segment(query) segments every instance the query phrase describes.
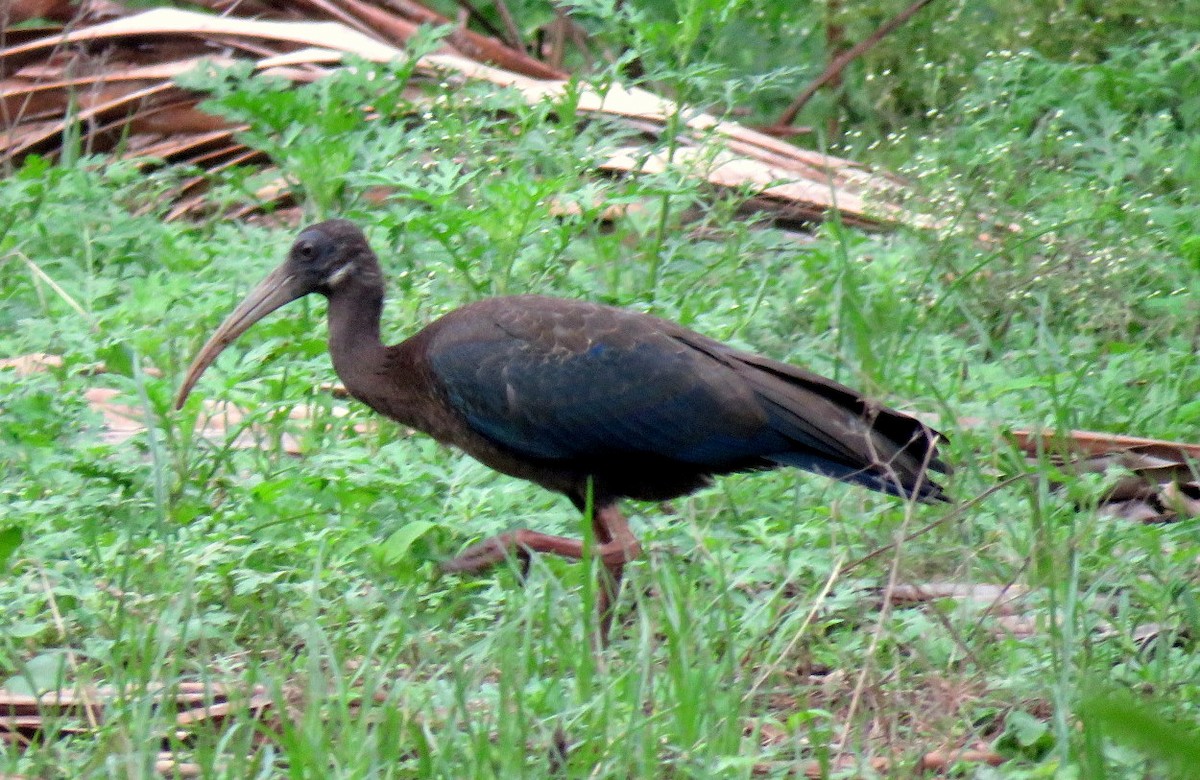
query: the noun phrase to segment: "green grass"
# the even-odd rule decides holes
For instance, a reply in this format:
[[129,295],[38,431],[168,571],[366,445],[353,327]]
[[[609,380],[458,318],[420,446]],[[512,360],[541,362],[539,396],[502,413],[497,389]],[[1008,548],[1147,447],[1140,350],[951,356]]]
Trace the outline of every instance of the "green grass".
[[[0,370],[0,529],[15,546],[0,585],[0,678],[9,690],[110,685],[125,690],[94,735],[70,736],[68,718],[48,725],[52,737],[22,750],[0,742],[0,772],[37,776],[150,777],[159,749],[174,749],[210,777],[546,777],[566,741],[564,777],[781,777],[809,761],[849,776],[868,776],[871,757],[895,759],[899,777],[931,750],[989,745],[1010,759],[1002,768],[961,767],[958,777],[1165,777],[1200,721],[1200,608],[1195,597],[1200,539],[1196,521],[1141,527],[1096,512],[1103,481],[1025,464],[999,431],[1042,424],[1189,440],[1199,439],[1193,204],[1160,163],[1191,127],[1157,123],[1155,106],[1103,104],[1115,123],[1158,133],[1156,143],[1127,151],[1144,165],[1098,186],[1116,138],[1084,127],[1093,144],[1066,163],[1037,119],[1048,99],[1068,115],[1100,106],[1084,66],[993,62],[919,147],[920,189],[956,218],[941,231],[867,235],[829,223],[809,243],[733,218],[733,207],[677,173],[625,182],[589,177],[590,164],[622,140],[606,127],[552,123],[568,106],[529,107],[479,88],[445,94],[417,124],[403,111],[387,122],[311,126],[312,117],[362,95],[351,75],[289,95],[233,78],[216,91],[220,107],[255,124],[254,140],[293,139],[275,152],[309,217],[344,215],[364,224],[390,275],[385,331],[394,342],[446,310],[486,295],[537,291],[649,309],[705,333],[839,378],[904,409],[933,413],[950,434],[957,507],[917,507],[792,471],[734,477],[669,507],[629,506],[649,554],[631,566],[611,647],[592,655],[585,566],[538,558],[524,587],[510,570],[477,577],[439,576],[435,561],[488,534],[523,526],[578,536],[581,521],[566,501],[487,469],[320,390],[332,378],[320,301],[303,301],[259,325],[216,363],[182,413],[170,404],[190,355],[253,282],[282,259],[293,232],[221,221],[163,224],[172,173],[89,159],[58,168],[34,160],[0,185],[0,354],[61,353],[63,367],[23,378]],[[1006,633],[998,615],[960,604],[884,605],[887,584],[938,580],[1026,585],[1030,636]],[[258,719],[246,707],[182,740],[152,693],[190,680],[265,690],[273,705]],[[248,407],[262,446],[246,450],[191,434],[201,396]],[[125,444],[108,444],[83,392],[114,387],[153,427]],[[1155,716],[1142,733],[1115,717],[1098,679]],[[1125,52],[1105,65],[1134,85],[1154,74],[1153,60]],[[604,204],[645,203],[645,210],[603,227],[595,219]],[[213,197],[234,200],[253,190],[253,176],[230,177]],[[1171,733],[1182,747],[1166,757],[1146,748],[1157,728]],[[1134,629],[1154,622],[1160,633],[1140,647]],[[1002,119],[1013,105],[1029,109],[1026,126]],[[380,205],[364,197],[379,185],[398,193]],[[993,214],[1021,226],[1017,233],[989,229]],[[580,216],[556,215],[553,200],[579,204]],[[986,419],[983,429],[958,430],[958,416]],[[1004,81],[1010,66],[1034,69],[1028,80]],[[297,436],[303,456],[285,454],[283,434]],[[1001,477],[1024,476],[980,499]],[[905,138],[883,156],[913,149]],[[1013,84],[1041,84],[1031,97]],[[287,419],[297,405],[311,420]]]

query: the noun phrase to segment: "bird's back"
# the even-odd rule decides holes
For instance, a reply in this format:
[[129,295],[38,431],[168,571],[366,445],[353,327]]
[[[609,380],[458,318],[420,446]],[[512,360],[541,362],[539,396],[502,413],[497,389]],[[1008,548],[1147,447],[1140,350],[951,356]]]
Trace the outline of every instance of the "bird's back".
[[850,389],[806,370],[733,348],[656,317],[624,309],[542,296],[490,298],[449,313],[416,337],[433,382],[464,431],[451,441],[495,468],[567,493],[578,501],[590,475],[599,498],[667,499],[700,488],[715,474],[788,465],[806,469],[896,495],[927,500],[944,498],[940,487],[928,479],[926,470],[947,471],[936,455],[938,434],[914,419],[871,402]]

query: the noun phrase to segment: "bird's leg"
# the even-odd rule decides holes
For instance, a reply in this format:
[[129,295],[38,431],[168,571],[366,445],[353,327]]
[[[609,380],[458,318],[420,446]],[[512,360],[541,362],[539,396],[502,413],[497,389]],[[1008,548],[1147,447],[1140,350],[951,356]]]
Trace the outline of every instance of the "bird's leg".
[[[443,570],[450,572],[481,572],[502,562],[510,555],[521,557],[534,552],[555,554],[565,558],[578,559],[583,558],[583,544],[580,540],[546,534],[526,529],[521,529],[491,537],[468,548],[454,558],[441,563]],[[598,509],[593,518],[598,543],[593,553],[609,570],[623,565],[640,554],[640,548],[627,523],[615,506]]]
[[[625,564],[641,554],[641,547],[630,530],[627,522],[614,503],[594,509],[592,521],[597,543],[592,553],[606,568],[600,575],[598,606],[601,622],[601,635],[606,637],[612,620],[611,609],[619,588]],[[531,553],[549,553],[572,559],[583,559],[583,544],[580,540],[546,534],[526,529],[521,529],[492,537],[470,547],[454,558],[442,563],[443,570],[450,572],[481,572],[502,562],[512,555],[521,559],[524,568]]]
[[[620,590],[624,565],[641,554],[641,549],[626,520],[614,503],[594,510],[592,520],[597,545],[596,554],[605,566],[605,571],[599,572],[597,608],[600,622],[600,638],[606,643],[613,619],[613,609]],[[619,550],[621,554],[606,557],[603,552],[609,549]]]

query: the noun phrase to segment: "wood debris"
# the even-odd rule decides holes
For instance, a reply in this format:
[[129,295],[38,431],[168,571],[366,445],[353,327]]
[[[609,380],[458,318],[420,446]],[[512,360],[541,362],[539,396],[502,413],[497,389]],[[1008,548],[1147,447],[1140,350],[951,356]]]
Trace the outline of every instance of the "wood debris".
[[[1104,490],[1095,496],[1096,505],[1105,515],[1145,523],[1159,523],[1200,516],[1200,443],[1179,442],[1103,432],[1080,430],[1059,431],[1036,428],[1008,428],[1001,432],[1025,457],[1031,470],[1049,464],[1065,475],[1099,474],[1113,477]],[[964,417],[956,420],[958,430],[1001,428],[994,422],[978,418]],[[930,415],[917,415],[931,424],[945,425]],[[1054,487],[1062,488],[1061,482],[1055,482]]]
[[219,725],[235,713],[248,712],[257,717],[273,705],[273,699],[262,685],[246,691],[220,684],[183,682],[173,686],[147,690],[106,687],[53,690],[39,695],[23,694],[0,690],[0,740],[26,746],[38,738],[51,720],[55,733],[74,734],[88,733],[105,720],[106,714],[111,708],[131,699],[150,695],[157,709],[171,707],[175,713],[174,721],[177,731],[171,736],[185,742],[191,738],[191,730],[202,723]]
[[815,761],[799,764],[791,762],[760,762],[754,765],[751,773],[756,776],[778,776],[816,778],[830,777],[829,772],[852,772],[864,769],[883,775],[905,777],[924,772],[944,773],[957,766],[978,765],[999,766],[1006,760],[1003,756],[989,749],[964,749],[960,750],[935,750],[924,754],[913,760],[891,759],[883,757],[864,759],[853,756],[845,756],[830,762],[828,766]]
[[38,695],[20,694],[0,690],[0,742],[23,748],[45,739],[48,734],[62,737],[90,735],[102,726],[111,708],[125,706],[128,701],[150,695],[156,710],[173,712],[174,730],[160,735],[164,749],[159,751],[154,764],[156,772],[167,777],[202,777],[201,767],[180,757],[166,746],[190,745],[198,728],[221,728],[232,718],[246,716],[260,721],[268,711],[276,707],[276,701],[263,685],[244,690],[227,685],[192,682],[183,682],[176,685],[146,689],[102,687],[54,690]]
[[1147,523],[1169,522],[1183,518],[1200,516],[1200,473],[1196,470],[1200,459],[1200,444],[1185,443],[1090,431],[1070,431],[1064,434],[1028,429],[1015,429],[1007,434],[1034,464],[1046,459],[1065,473],[1082,474],[1118,474],[1116,478],[1097,499],[1101,511],[1114,517]]
[[[887,595],[895,606],[918,606],[949,602],[954,608],[982,618],[990,618],[989,629],[994,636],[1021,639],[1043,634],[1047,629],[1045,607],[1034,600],[1039,590],[1018,584],[1004,584],[941,582],[897,583],[887,593],[883,588],[875,589],[872,594],[881,600]],[[1145,648],[1162,636],[1163,627],[1155,622],[1136,626],[1127,631],[1120,629],[1106,618],[1100,616],[1092,625],[1092,635],[1097,641],[1125,637],[1138,648]],[[1118,599],[1114,596],[1093,596],[1080,600],[1091,613],[1116,619],[1118,613]],[[1171,637],[1178,641],[1184,637]]]

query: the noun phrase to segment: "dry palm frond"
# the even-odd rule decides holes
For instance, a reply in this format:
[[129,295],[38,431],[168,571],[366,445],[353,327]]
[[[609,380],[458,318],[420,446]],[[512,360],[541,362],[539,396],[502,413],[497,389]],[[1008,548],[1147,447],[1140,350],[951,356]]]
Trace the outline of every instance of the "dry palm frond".
[[[408,60],[405,47],[421,25],[446,24],[450,21],[414,2],[367,2],[363,0],[314,0],[293,4],[212,2],[206,4],[220,13],[254,13],[255,19],[163,8],[132,14],[113,4],[92,8],[60,29],[0,37],[0,162],[11,167],[30,154],[57,155],[64,139],[77,132],[83,150],[194,165],[208,171],[222,166],[270,163],[238,141],[237,128],[196,108],[203,96],[177,85],[175,78],[208,62],[224,64],[250,60],[258,71],[305,83],[324,77],[350,56],[381,63]],[[835,210],[850,224],[877,228],[896,223],[927,225],[932,221],[895,205],[905,194],[903,182],[852,162],[800,148],[755,130],[680,106],[647,90],[612,84],[602,91],[568,84],[565,73],[504,42],[460,27],[447,35],[438,51],[418,59],[417,74],[451,84],[478,81],[517,91],[530,104],[561,98],[576,89],[578,114],[620,121],[637,131],[646,145],[621,149],[600,167],[627,176],[674,167],[708,179],[718,190],[738,192],[748,207],[787,222],[814,223]],[[172,217],[188,217],[206,206],[203,180],[177,191]],[[665,137],[677,123],[684,129],[674,138]],[[666,140],[674,151],[669,156],[659,150]]]
[[[1146,438],[1121,434],[1080,430],[1060,431],[1029,428],[1014,428],[1004,431],[1004,435],[1023,456],[1031,469],[1047,463],[1064,475],[1096,474],[1110,477],[1101,492],[1095,496],[1096,505],[1103,513],[1120,518],[1148,523],[1173,521],[1182,517],[1200,517],[1200,444]],[[958,418],[957,424],[960,429],[982,429],[994,425],[980,418]]]

